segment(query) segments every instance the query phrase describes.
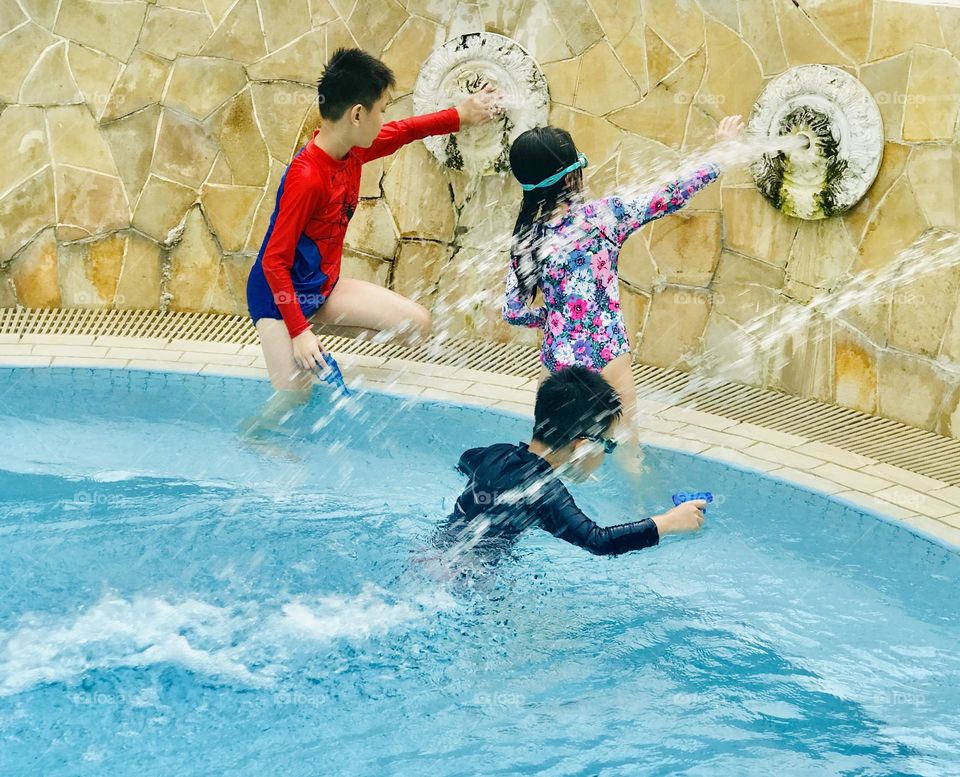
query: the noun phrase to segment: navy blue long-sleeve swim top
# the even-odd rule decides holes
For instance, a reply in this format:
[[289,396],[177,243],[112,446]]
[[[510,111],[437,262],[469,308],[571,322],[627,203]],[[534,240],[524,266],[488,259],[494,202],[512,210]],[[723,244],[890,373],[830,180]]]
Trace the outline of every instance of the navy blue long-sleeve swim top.
[[456,466],[470,479],[441,531],[447,537],[464,539],[471,536],[481,541],[513,544],[527,528],[538,526],[559,538],[599,555],[613,555],[657,545],[660,535],[653,520],[649,519],[605,527],[599,525],[579,509],[571,495],[545,459],[529,451],[527,443],[504,444],[466,450]]

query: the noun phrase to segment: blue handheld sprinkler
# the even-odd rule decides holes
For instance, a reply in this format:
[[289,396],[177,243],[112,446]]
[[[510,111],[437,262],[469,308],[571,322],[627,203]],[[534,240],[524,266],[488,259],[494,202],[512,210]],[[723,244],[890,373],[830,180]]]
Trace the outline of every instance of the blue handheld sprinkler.
[[713,503],[713,495],[709,492],[680,492],[672,495],[672,500],[675,506],[678,506],[683,503],[688,501],[703,500],[709,503]]
[[317,377],[322,379],[341,392],[345,396],[350,396],[352,392],[347,388],[341,371],[336,361],[332,355],[325,352],[314,369],[314,373]]

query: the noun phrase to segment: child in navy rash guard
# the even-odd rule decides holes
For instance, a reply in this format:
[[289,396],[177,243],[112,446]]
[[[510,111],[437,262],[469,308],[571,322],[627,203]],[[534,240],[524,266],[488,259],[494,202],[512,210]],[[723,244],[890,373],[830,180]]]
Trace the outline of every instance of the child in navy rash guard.
[[539,527],[562,539],[597,555],[613,555],[657,545],[664,534],[693,532],[702,526],[704,501],[688,501],[661,515],[612,526],[600,526],[580,510],[559,477],[566,476],[575,481],[585,480],[617,445],[611,437],[622,411],[619,396],[601,375],[582,367],[569,367],[546,379],[537,394],[533,435],[530,443],[500,444],[467,450],[461,457],[457,468],[468,477],[468,483],[439,532],[438,543],[456,551],[476,547],[511,547],[528,528]]

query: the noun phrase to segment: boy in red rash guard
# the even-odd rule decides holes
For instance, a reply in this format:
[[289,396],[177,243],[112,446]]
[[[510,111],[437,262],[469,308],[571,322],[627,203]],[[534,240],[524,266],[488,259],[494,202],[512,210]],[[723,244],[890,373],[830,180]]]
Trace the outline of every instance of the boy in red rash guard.
[[405,332],[409,341],[428,335],[432,323],[426,308],[390,290],[362,280],[340,277],[344,235],[358,202],[361,166],[366,162],[388,155],[407,143],[432,135],[456,132],[462,127],[480,124],[497,115],[496,96],[491,90],[472,96],[453,109],[383,124],[388,89],[394,85],[394,75],[385,64],[359,49],[340,49],[331,57],[317,86],[322,125],[289,165],[281,181],[271,222],[247,284],[248,309],[261,339],[267,369],[274,388],[300,403],[310,397],[310,373],[324,353],[310,322]]

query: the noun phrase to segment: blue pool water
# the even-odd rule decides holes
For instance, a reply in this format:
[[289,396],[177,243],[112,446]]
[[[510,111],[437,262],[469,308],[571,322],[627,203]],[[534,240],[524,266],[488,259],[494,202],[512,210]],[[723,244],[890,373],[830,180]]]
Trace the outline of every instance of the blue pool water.
[[527,438],[528,421],[485,411],[367,395],[331,418],[324,395],[286,424],[300,434],[273,434],[255,445],[239,445],[236,429],[269,395],[261,382],[132,372],[0,370],[0,775],[513,775],[960,775],[960,557],[896,525],[782,483],[682,454],[651,450],[645,491],[637,497],[612,476],[574,490],[581,506],[607,524],[667,509],[676,490],[711,490],[716,498],[703,533],[616,558],[596,558],[539,531],[524,538],[516,558],[465,586],[437,583],[421,560],[429,552],[430,533],[463,485],[453,466],[464,447]]

